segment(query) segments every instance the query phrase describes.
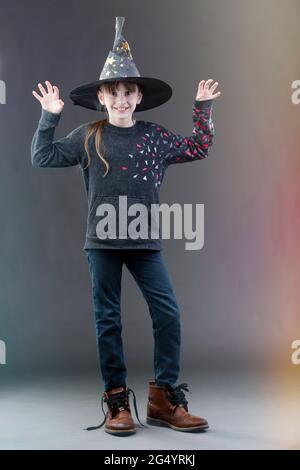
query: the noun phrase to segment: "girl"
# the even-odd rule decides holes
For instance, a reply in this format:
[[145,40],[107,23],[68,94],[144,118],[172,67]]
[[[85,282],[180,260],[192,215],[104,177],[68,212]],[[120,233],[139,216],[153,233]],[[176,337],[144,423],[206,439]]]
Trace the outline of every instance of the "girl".
[[[180,312],[167,268],[161,252],[160,232],[158,238],[142,237],[128,237],[128,224],[125,231],[123,221],[120,217],[119,196],[126,196],[128,203],[143,203],[148,209],[152,203],[159,204],[159,191],[167,165],[205,159],[213,140],[214,129],[211,117],[213,100],[221,94],[216,92],[217,84],[212,79],[199,82],[193,109],[194,128],[191,136],[186,137],[176,134],[153,122],[133,119],[133,113],[161,105],[171,97],[171,87],[161,80],[141,77],[133,61],[128,43],[121,34],[124,18],[116,17],[116,35],[113,50],[108,55],[99,80],[76,88],[69,94],[75,104],[106,112],[106,119],[85,123],[75,129],[62,139],[53,141],[55,129],[61,116],[64,104],[60,97],[58,87],[46,81],[46,88],[38,83],[40,94],[32,92],[42,107],[41,117],[32,141],[31,156],[33,166],[53,168],[80,165],[84,179],[88,200],[87,228],[84,249],[86,253],[91,277],[98,354],[104,387],[101,404],[105,417],[101,424],[88,430],[99,428],[105,423],[105,431],[120,436],[126,436],[136,432],[129,403],[129,394],[133,393],[135,411],[138,420],[135,396],[133,390],[127,387],[121,332],[122,328],[120,305],[122,268],[124,263],[140,288],[148,305],[153,325],[155,379],[149,381],[149,393],[147,407],[147,424],[165,426],[180,431],[194,432],[209,428],[206,419],[189,414],[184,391],[189,391],[186,383],[177,385],[180,367]],[[101,206],[113,210],[105,225],[100,220]],[[148,212],[143,222],[153,221]],[[106,415],[103,408],[103,400],[108,405]],[[118,220],[118,232],[114,219]],[[102,230],[108,226],[109,231]]]

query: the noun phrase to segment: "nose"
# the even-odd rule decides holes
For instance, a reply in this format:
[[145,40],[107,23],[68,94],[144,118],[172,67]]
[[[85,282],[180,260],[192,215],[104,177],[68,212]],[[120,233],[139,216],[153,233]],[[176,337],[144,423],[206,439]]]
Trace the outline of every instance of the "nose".
[[126,99],[124,96],[120,96],[117,98],[116,99],[117,106],[121,107],[126,105],[127,100]]

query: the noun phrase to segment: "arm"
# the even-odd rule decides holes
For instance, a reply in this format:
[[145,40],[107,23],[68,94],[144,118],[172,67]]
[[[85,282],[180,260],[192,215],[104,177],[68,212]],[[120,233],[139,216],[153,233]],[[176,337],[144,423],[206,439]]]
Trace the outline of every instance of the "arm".
[[74,166],[80,164],[81,164],[82,154],[80,150],[81,148],[81,126],[70,132],[67,136],[53,142],[55,130],[62,113],[52,113],[42,108],[42,113],[35,133],[32,140],[31,147],[31,162],[34,167],[50,167],[54,168]]
[[206,100],[197,100],[195,99],[193,107],[193,116],[194,128],[191,136],[183,136],[162,128],[160,137],[165,145],[163,157],[167,165],[177,163],[181,163],[204,159],[208,154],[210,148],[213,142],[214,132],[214,126],[211,118],[213,101],[212,99]]

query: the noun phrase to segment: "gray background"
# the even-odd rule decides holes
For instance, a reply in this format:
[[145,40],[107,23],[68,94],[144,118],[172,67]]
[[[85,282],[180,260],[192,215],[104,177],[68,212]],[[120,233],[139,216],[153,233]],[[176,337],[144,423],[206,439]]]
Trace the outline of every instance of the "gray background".
[[[7,345],[7,364],[0,367],[2,384],[12,378],[35,377],[40,375],[98,373],[90,280],[83,247],[87,212],[86,196],[79,168],[55,169],[35,169],[30,164],[30,143],[40,115],[40,105],[32,94],[38,83],[48,80],[60,88],[65,107],[55,137],[61,137],[80,124],[97,118],[96,112],[73,106],[68,97],[69,91],[77,85],[97,79],[114,41],[116,16],[125,16],[124,36],[129,43],[134,60],[141,74],[160,78],[170,83],[174,91],[172,99],[162,107],[143,113],[136,113],[136,118],[154,121],[184,135],[190,135],[192,130],[192,106],[199,80],[211,78],[218,81],[222,96],[215,101],[213,115],[216,132],[215,143],[207,160],[190,164],[173,165],[167,172],[161,191],[160,202],[205,203],[205,247],[199,251],[185,251],[184,241],[164,241],[164,253],[182,312],[182,380],[186,379],[191,370],[198,377],[206,370],[259,369],[263,367],[289,367],[290,344],[300,333],[297,282],[299,274],[296,238],[289,236],[298,227],[292,225],[294,218],[282,220],[282,201],[289,183],[299,170],[299,108],[290,102],[291,82],[299,78],[299,23],[300,5],[298,1],[257,0],[163,1],[131,1],[11,0],[1,1],[0,54],[0,77],[7,85],[7,103],[0,106],[1,156],[0,160],[1,262],[0,337]],[[122,300],[124,347],[129,373],[141,371],[145,380],[153,376],[153,343],[150,318],[147,305],[130,274],[123,269]],[[291,231],[279,238],[274,235],[282,225],[289,225]],[[293,264],[286,264],[285,252]]]

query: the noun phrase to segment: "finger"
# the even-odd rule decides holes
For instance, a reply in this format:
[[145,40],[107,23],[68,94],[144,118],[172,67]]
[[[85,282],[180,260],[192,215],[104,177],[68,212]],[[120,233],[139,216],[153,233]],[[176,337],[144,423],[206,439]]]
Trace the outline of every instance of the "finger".
[[208,88],[211,83],[212,81],[213,83],[213,79],[208,79],[210,80],[207,80],[205,84],[205,88]]
[[197,92],[197,94],[201,94],[199,95],[203,94],[204,90],[204,86],[205,82],[203,79],[202,81],[200,81]]
[[42,97],[39,96],[41,95],[38,95],[33,89],[32,93],[36,99],[37,99],[41,102]]
[[38,86],[43,96],[45,96],[47,93],[43,86],[42,87],[41,83],[38,83]]
[[48,93],[53,93],[53,88],[50,82],[49,81],[45,81],[47,87]]
[[203,90],[205,82],[205,80],[201,80],[199,83],[198,90],[199,92],[199,90]]
[[217,88],[218,84],[218,82],[214,82],[216,83],[211,86],[211,91],[213,91]]
[[59,99],[59,90],[57,86],[53,86],[53,91],[55,98]]

